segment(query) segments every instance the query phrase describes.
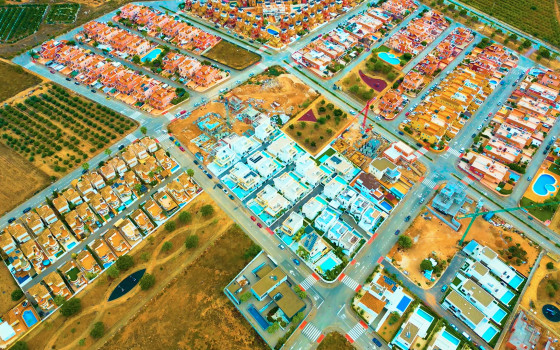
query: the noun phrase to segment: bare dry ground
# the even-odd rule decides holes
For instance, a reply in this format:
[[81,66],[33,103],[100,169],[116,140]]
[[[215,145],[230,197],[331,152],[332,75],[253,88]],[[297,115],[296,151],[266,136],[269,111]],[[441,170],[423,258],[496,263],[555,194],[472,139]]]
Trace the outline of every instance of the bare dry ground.
[[22,157],[11,149],[0,143],[0,214],[3,214],[20,204],[38,190],[41,190],[49,184],[49,176]]
[[323,340],[317,348],[317,350],[351,350],[355,349],[348,341],[344,336],[337,332],[332,332],[327,334]]
[[23,91],[32,87],[42,82],[43,80],[37,76],[26,71],[22,67],[0,60],[0,86],[2,87],[0,90],[0,101],[3,101],[16,95]]
[[18,301],[13,301],[11,298],[11,293],[15,290],[19,288],[10,273],[5,264],[1,263],[0,266],[0,316],[6,313],[16,305]]

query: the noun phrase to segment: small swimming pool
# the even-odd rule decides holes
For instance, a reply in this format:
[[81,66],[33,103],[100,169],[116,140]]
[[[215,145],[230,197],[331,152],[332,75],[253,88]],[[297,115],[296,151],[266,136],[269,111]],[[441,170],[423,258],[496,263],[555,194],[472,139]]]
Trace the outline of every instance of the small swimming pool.
[[510,301],[514,298],[515,294],[512,292],[508,290],[500,299],[500,301],[506,305],[508,305]]
[[278,35],[280,30],[280,29],[277,28],[271,25],[268,25],[266,29],[268,33],[274,36]]
[[397,306],[397,309],[402,312],[404,313],[409,304],[410,304],[411,300],[411,299],[406,296],[403,296],[403,297],[399,302]]
[[523,281],[523,278],[518,275],[515,275],[512,279],[511,281],[510,279],[509,285],[516,289],[518,289],[518,288]]
[[488,344],[494,337],[497,333],[498,332],[495,328],[491,327],[489,327],[484,333],[482,337]]
[[442,333],[442,336],[448,341],[454,345],[457,346],[460,344],[460,340],[455,337],[450,333],[444,330]]
[[491,318],[497,323],[500,324],[501,322],[507,314],[504,310],[500,308]]
[[109,262],[103,263],[103,268],[105,269],[109,267],[113,264],[113,261]]
[[332,269],[337,266],[337,262],[331,257],[330,257],[326,259],[325,260],[320,266],[321,270],[326,273],[328,271]]
[[555,185],[557,181],[552,175],[543,173],[537,179],[533,185],[533,192],[540,196],[546,196],[555,193],[556,189]]
[[28,328],[32,327],[34,325],[38,322],[38,320],[34,313],[30,310],[25,310],[24,312],[23,310],[22,316]]
[[383,209],[385,210],[383,211],[389,212],[394,208],[387,202],[385,201],[380,202],[379,204],[382,208]]
[[162,50],[158,48],[157,48],[153,50],[152,50],[141,59],[142,62],[150,62],[157,58],[162,52]]
[[386,52],[382,52],[378,54],[378,57],[385,61],[386,62],[392,65],[399,65],[400,61],[400,60],[398,57],[391,53]]
[[421,308],[418,308],[417,312],[416,313],[424,319],[429,322],[432,322],[434,319],[431,315],[426,312]]
[[76,242],[72,242],[68,244],[67,247],[68,250],[72,249],[73,247],[77,245],[77,244]]

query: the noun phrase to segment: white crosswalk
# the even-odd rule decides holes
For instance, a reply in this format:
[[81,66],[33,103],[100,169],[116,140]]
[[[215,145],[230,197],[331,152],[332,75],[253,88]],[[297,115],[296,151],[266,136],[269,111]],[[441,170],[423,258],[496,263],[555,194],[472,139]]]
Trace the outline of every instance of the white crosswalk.
[[449,153],[455,156],[456,157],[460,157],[461,153],[453,148],[450,147],[447,151]]
[[428,152],[429,151],[425,148],[424,147],[417,149],[414,153],[414,154],[417,158],[421,158],[422,156]]
[[355,341],[364,333],[366,329],[364,327],[361,323],[357,323],[348,333],[349,334],[347,335]]
[[128,141],[133,142],[136,140],[136,136],[132,135],[134,134],[129,134],[126,138]]
[[317,341],[317,340],[321,334],[321,332],[316,326],[311,323],[307,323],[307,324],[303,330],[302,333],[313,342]]
[[23,67],[28,68],[29,68],[35,65],[35,63],[31,62],[28,63]]
[[176,118],[175,117],[174,115],[170,113],[166,113],[164,116],[169,120],[171,121]]
[[467,176],[466,176],[460,181],[462,182],[468,186],[469,185],[473,183],[474,181],[474,180]]
[[432,180],[428,178],[425,178],[422,182],[422,184],[429,188],[433,189],[436,185],[436,183]]
[[354,280],[350,277],[346,275],[345,275],[343,279],[342,280],[343,283],[353,290],[355,290],[360,286],[359,283]]
[[307,290],[313,286],[317,281],[314,277],[313,275],[309,275],[300,285],[304,290]]

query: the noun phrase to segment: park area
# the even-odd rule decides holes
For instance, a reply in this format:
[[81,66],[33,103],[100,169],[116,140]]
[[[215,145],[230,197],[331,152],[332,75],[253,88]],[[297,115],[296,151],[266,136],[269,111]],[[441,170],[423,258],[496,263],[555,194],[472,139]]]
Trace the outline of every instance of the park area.
[[49,175],[57,177],[66,173],[91,157],[99,153],[131,132],[137,127],[136,122],[105,107],[68,91],[60,86],[53,84],[45,84],[31,96],[4,106],[0,109],[0,124],[2,128],[1,142],[16,152],[38,168]]
[[261,56],[245,49],[239,46],[222,39],[219,43],[203,54],[203,56],[237,70],[242,70],[258,62],[261,58]]
[[49,6],[49,9],[47,14],[46,21],[49,24],[58,24],[63,23],[67,24],[75,22],[80,8],[80,5],[76,3],[67,3],[63,4],[54,4]]
[[357,119],[354,116],[350,116],[342,110],[329,101],[322,98],[317,98],[309,107],[290,120],[282,129],[287,134],[312,155],[314,156],[327,145],[352,123]]
[[[264,345],[249,324],[240,316],[224,294],[222,289],[253,256],[260,250],[206,194],[202,193],[181,212],[168,221],[174,223],[160,228],[144,241],[130,254],[133,258],[134,266],[112,278],[108,270],[76,297],[81,299],[81,311],[72,316],[66,317],[57,312],[23,339],[31,349],[68,349],[85,348],[122,349],[124,343],[131,349],[169,349],[173,348],[190,349],[210,348],[227,349],[264,349]],[[137,286],[126,295],[109,302],[108,298],[119,282],[131,273],[143,269],[155,278],[155,283],[145,290]],[[98,322],[103,324],[104,332],[96,337],[91,335],[92,326]],[[209,212],[201,209],[209,205],[214,209]],[[193,245],[193,237],[198,237]]]
[[339,333],[335,331],[327,334],[317,348],[317,350],[353,350],[355,349],[345,337]]
[[[411,247],[405,249],[398,243],[393,247],[388,256],[393,260],[393,264],[406,274],[413,281],[423,288],[430,288],[443,273],[452,258],[459,250],[458,243],[469,223],[470,218],[460,220],[462,225],[459,231],[454,230],[427,210],[423,210],[419,216],[415,218],[411,225],[403,235],[410,237],[412,241]],[[531,267],[539,253],[539,247],[515,230],[493,225],[493,224],[479,216],[473,224],[465,239],[465,243],[471,240],[476,240],[479,244],[488,246],[496,252],[500,258],[508,263],[523,275],[528,276]],[[434,281],[430,281],[425,277],[420,269],[421,262],[428,258],[432,258],[437,261],[440,268],[434,268]],[[494,216],[492,220],[497,223],[503,224],[500,218]]]
[[389,64],[380,59],[377,54],[380,52],[385,52],[389,49],[381,45],[381,47],[373,50],[368,59],[361,62],[341,80],[341,89],[359,101],[365,102],[376,96],[379,100],[389,88],[395,88],[399,83],[402,73]]

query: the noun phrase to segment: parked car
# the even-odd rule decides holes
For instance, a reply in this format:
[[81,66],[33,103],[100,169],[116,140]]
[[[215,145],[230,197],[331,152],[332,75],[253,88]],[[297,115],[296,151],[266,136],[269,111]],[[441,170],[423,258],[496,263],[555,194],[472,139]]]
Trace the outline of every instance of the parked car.
[[8,218],[8,223],[10,223],[10,224],[14,222],[16,219],[17,218],[13,217],[9,219]]
[[206,176],[210,179],[212,179],[213,178],[211,174],[207,173],[206,172]]
[[295,263],[293,264],[296,264],[298,267],[300,265],[300,261],[297,259],[295,258],[291,260]]
[[410,221],[411,217],[410,215],[408,216],[403,220],[406,222]]
[[283,244],[279,244],[278,247],[282,250],[286,249],[285,248],[285,246]]
[[527,179],[527,181],[531,181],[532,180],[532,176],[529,176]]
[[382,344],[378,339],[374,338],[373,337],[372,341],[376,346],[381,347],[382,347]]
[[462,332],[462,335],[469,341],[471,341],[471,338],[469,334],[465,332]]
[[175,141],[174,137],[170,136],[169,139],[170,141],[174,142]]
[[223,185],[219,183],[215,185],[220,189],[223,189]]
[[232,200],[233,200],[236,198],[231,194],[230,193],[228,197]]
[[92,93],[96,93],[96,90],[92,89],[90,90]]
[[259,222],[257,222],[257,226],[260,228],[262,228],[262,224]]
[[256,221],[256,217],[252,216],[250,216],[251,219],[254,223]]
[[404,135],[404,132],[402,131],[398,131],[399,136],[400,135]]
[[186,152],[185,151],[184,147],[180,146],[179,148],[182,152]]
[[196,160],[195,160],[192,162],[196,165],[199,165],[199,162]]
[[471,137],[472,138],[474,139],[476,136],[476,134],[472,134]]
[[117,148],[120,150],[124,149],[126,147],[123,145],[121,145]]
[[76,82],[73,83],[76,85],[80,85],[80,83],[76,81]]
[[401,231],[400,230],[396,230],[395,233],[395,235],[399,235]]
[[202,170],[203,169],[202,165],[198,165],[198,168]]
[[445,292],[448,288],[448,285],[443,285],[441,289],[441,292]]
[[28,207],[24,209],[23,212],[25,214],[29,212],[29,210],[30,212],[32,208],[30,207]]
[[421,198],[419,202],[420,204],[424,203],[425,199],[426,198]]
[[71,79],[70,78],[66,78],[66,81],[71,81]]

